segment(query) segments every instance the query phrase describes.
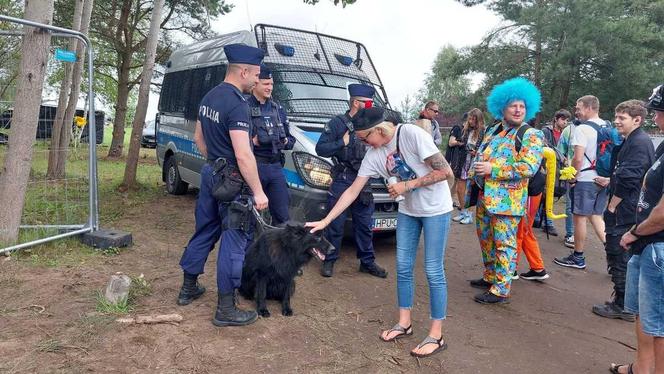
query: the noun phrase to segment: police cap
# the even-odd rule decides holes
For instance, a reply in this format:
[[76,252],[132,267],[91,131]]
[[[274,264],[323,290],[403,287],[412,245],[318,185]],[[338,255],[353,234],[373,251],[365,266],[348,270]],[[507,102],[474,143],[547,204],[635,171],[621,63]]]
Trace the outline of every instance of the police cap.
[[234,64],[243,64],[254,65],[259,66],[264,58],[264,53],[262,49],[257,48],[238,43],[236,44],[231,44],[224,46],[224,51],[229,63]]
[[366,130],[375,126],[385,121],[385,109],[378,107],[372,107],[370,108],[363,108],[358,111],[355,116],[352,117],[352,122],[355,130],[357,131]]
[[646,108],[657,111],[664,111],[664,84],[661,84],[653,90],[653,92],[646,104]]
[[270,68],[263,64],[261,64],[260,67],[260,72],[259,79],[272,79],[272,72]]
[[348,90],[351,97],[362,97],[371,98],[374,96],[375,90],[372,86],[365,85],[363,84],[359,84],[353,83],[348,86]]

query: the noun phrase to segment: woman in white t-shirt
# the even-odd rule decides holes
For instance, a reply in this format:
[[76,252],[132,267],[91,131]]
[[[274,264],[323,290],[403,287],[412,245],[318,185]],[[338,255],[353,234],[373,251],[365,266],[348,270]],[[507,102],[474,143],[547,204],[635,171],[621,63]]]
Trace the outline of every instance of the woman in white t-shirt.
[[384,109],[379,108],[361,109],[352,119],[357,138],[371,146],[366,154],[353,184],[341,196],[337,203],[323,220],[306,224],[314,231],[322,230],[354,201],[370,178],[381,177],[385,179],[396,176],[399,181],[388,186],[389,195],[394,198],[400,195],[405,198],[399,202],[397,225],[397,249],[396,253],[397,291],[399,310],[399,322],[392,328],[381,333],[382,341],[390,341],[413,334],[411,314],[415,289],[413,272],[420,235],[424,231],[424,265],[429,287],[431,326],[427,337],[411,351],[411,356],[424,357],[443,350],[447,347],[442,335],[442,320],[446,318],[447,300],[447,288],[443,265],[445,249],[453,206],[449,186],[453,184],[453,173],[448,163],[435,145],[431,136],[417,126],[406,124],[395,126],[385,119]]

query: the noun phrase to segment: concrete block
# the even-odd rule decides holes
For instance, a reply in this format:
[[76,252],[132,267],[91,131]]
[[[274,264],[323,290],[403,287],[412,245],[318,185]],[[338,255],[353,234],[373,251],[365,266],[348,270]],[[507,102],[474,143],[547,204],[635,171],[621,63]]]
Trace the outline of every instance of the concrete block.
[[100,229],[93,232],[83,234],[81,237],[81,241],[85,244],[96,248],[105,249],[112,247],[120,248],[121,247],[126,247],[132,245],[133,241],[131,233],[110,229]]

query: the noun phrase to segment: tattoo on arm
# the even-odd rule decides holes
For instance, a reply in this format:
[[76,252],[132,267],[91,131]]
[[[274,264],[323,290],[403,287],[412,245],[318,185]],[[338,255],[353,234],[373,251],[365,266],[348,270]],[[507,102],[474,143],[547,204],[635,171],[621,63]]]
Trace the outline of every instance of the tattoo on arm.
[[441,153],[437,153],[425,159],[425,163],[434,170],[432,172],[416,180],[416,187],[421,187],[430,185],[439,182],[443,180],[448,179],[448,183],[453,183],[454,177],[449,164],[446,160]]
[[425,163],[427,163],[432,169],[437,170],[444,170],[449,167],[449,165],[447,161],[440,152],[435,154],[425,159]]

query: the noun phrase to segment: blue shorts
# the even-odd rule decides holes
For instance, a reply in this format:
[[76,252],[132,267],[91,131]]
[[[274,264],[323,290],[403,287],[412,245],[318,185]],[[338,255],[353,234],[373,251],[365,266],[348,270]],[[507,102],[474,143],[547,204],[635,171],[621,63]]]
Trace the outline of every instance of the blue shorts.
[[602,187],[593,182],[577,182],[572,189],[572,211],[574,215],[588,216],[595,215],[603,215],[605,209],[608,201],[608,193],[607,188]]
[[640,255],[633,255],[627,264],[626,289],[624,303],[624,309],[628,311],[639,315],[643,332],[654,337],[664,337],[664,241],[647,245]]

